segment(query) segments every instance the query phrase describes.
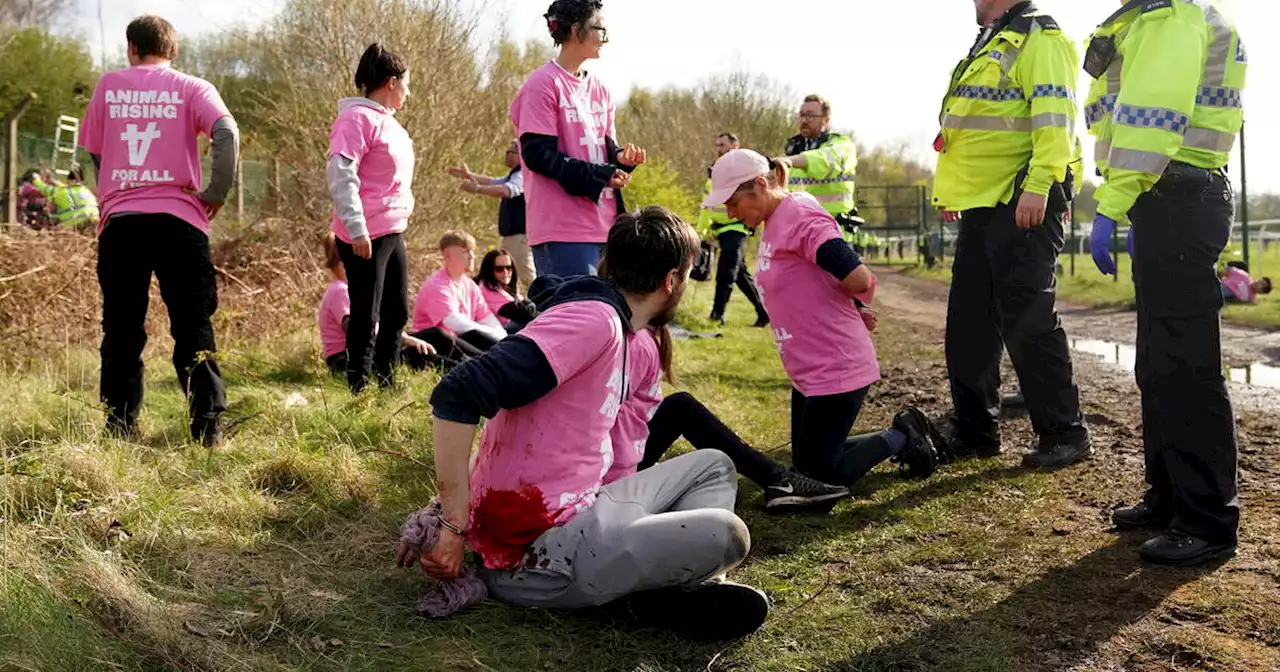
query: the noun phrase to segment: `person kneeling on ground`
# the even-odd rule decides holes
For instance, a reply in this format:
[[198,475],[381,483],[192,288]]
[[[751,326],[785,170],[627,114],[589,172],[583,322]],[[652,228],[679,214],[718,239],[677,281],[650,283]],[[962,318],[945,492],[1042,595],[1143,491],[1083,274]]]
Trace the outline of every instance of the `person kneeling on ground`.
[[1272,290],[1272,284],[1271,279],[1266,277],[1253,281],[1246,268],[1242,268],[1240,264],[1229,262],[1219,276],[1223,298],[1226,303],[1255,303],[1258,295],[1269,294]]
[[[528,327],[447,374],[433,392],[434,446],[442,535],[417,558],[426,573],[442,581],[459,577],[467,542],[484,563],[479,573],[492,597],[519,605],[576,609],[613,603],[644,624],[671,627],[696,638],[727,639],[747,635],[764,623],[770,605],[762,591],[723,580],[723,575],[743,562],[751,545],[747,526],[734,512],[738,476],[731,460],[718,450],[698,450],[604,485],[614,455],[609,434],[630,388],[627,378],[627,340],[640,330],[669,323],[684,292],[699,240],[692,227],[670,212],[657,206],[620,217],[608,234],[604,253],[608,274],[578,277],[562,284]],[[473,470],[469,468],[470,449],[480,417],[487,418]]]
[[[335,236],[331,231],[325,238],[326,266],[331,274],[331,280],[323,296],[318,310],[317,321],[322,344],[322,355],[331,374],[340,375],[346,373],[349,356],[346,343],[346,334],[350,318],[351,302],[345,269],[337,249]],[[429,344],[408,334],[402,334],[402,348],[429,361],[445,362],[436,356],[436,350]]]
[[[477,356],[507,336],[507,332],[489,309],[480,289],[470,276],[474,269],[476,243],[472,234],[454,230],[444,233],[439,242],[439,249],[444,258],[444,267],[424,282],[415,300],[412,319],[413,336],[431,344],[445,358],[458,361]],[[421,369],[426,365],[422,358],[410,357],[407,361],[412,368]]]
[[773,163],[752,150],[740,149],[725,153],[712,168],[712,187],[703,207],[725,206],[728,214],[754,230],[767,220],[759,245],[756,280],[772,324],[776,348],[793,388],[791,398],[791,442],[794,468],[802,474],[830,484],[851,485],[884,460],[896,462],[914,476],[927,477],[936,470],[937,459],[931,422],[914,406],[897,413],[889,430],[849,437],[870,386],[880,378],[875,349],[867,328],[874,327],[875,315],[864,315],[858,304],[871,304],[874,277],[851,246],[844,242],[836,221],[811,194],[787,191],[787,164],[782,160]]
[[536,316],[536,309],[531,301],[520,298],[518,291],[519,274],[512,256],[503,249],[489,251],[482,260],[479,271],[474,279],[488,307],[509,334],[516,333]]
[[770,511],[818,505],[847,497],[850,493],[846,487],[829,485],[785,468],[747,444],[690,393],[682,391],[663,399],[661,378],[674,383],[671,359],[671,338],[666,326],[641,330],[632,337],[628,346],[628,366],[629,396],[622,406],[611,434],[614,453],[613,465],[604,480],[606,484],[655,466],[679,437],[683,436],[697,449],[714,449],[722,451],[732,460],[737,471],[759,485],[765,492],[765,508]]

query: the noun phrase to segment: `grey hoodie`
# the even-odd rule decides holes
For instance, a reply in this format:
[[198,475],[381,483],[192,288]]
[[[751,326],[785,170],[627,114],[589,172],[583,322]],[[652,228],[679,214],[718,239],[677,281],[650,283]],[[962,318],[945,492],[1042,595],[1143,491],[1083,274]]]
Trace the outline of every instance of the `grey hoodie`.
[[[360,195],[360,182],[358,174],[358,163],[351,159],[337,155],[330,157],[326,167],[326,178],[336,215],[352,240],[369,235]],[[350,108],[360,106],[369,107],[393,114],[395,112],[366,97],[348,97],[340,100],[337,107],[339,115]]]

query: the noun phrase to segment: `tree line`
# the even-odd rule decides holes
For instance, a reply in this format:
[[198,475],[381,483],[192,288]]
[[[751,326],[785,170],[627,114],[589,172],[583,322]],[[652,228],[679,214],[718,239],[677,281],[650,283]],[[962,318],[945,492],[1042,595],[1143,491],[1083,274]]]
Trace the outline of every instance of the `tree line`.
[[[466,199],[444,169],[465,160],[474,171],[503,173],[502,154],[512,133],[507,106],[527,74],[555,55],[547,39],[521,44],[502,36],[487,41],[479,32],[477,18],[448,0],[288,0],[280,12],[262,26],[232,29],[183,41],[177,67],[215,83],[240,124],[245,159],[269,160],[281,215],[303,221],[324,221],[330,216],[322,165],[338,99],[356,94],[352,79],[353,65],[374,37],[405,57],[416,71],[411,100],[399,118],[415,140],[418,156],[414,189],[419,205],[415,216],[427,233],[460,224],[481,230],[491,224],[496,206],[488,199]],[[649,149],[650,164],[639,170],[623,195],[630,204],[661,203],[688,217],[694,217],[712,160],[714,137],[723,130],[735,132],[746,146],[774,156],[795,132],[794,112],[805,93],[748,71],[716,74],[695,86],[631,90],[617,112],[618,137]],[[41,97],[21,122],[24,132],[51,136],[59,114],[81,115],[98,73],[83,41],[41,21],[70,0],[0,0],[0,108],[6,110],[30,90]],[[859,148],[858,176],[860,209],[872,225],[917,226],[922,215],[933,226],[933,212],[918,210],[916,186],[929,186],[933,172],[905,143],[870,146],[858,141],[856,131],[850,132]],[[1280,217],[1280,196],[1262,195],[1250,200],[1251,218]],[[1076,215],[1081,222],[1092,217],[1091,184],[1084,184]],[[123,66],[121,54],[110,67]]]

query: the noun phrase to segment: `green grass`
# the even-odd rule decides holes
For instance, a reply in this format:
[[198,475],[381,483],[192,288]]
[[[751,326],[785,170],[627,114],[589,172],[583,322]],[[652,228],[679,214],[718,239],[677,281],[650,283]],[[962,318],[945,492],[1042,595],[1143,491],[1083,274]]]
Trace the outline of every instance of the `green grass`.
[[[446,621],[427,621],[412,614],[413,602],[431,583],[418,572],[393,569],[398,525],[433,494],[431,462],[430,375],[403,376],[401,389],[354,398],[325,373],[309,332],[262,347],[231,347],[222,354],[234,424],[223,447],[210,451],[187,442],[182,398],[163,355],[148,358],[149,387],[140,442],[126,443],[100,437],[95,354],[85,349],[0,375],[5,397],[0,425],[3,568],[0,572],[0,669],[383,670],[1061,670],[1102,651],[1114,665],[1155,670],[1161,661],[1216,660],[1220,669],[1267,669],[1280,662],[1280,621],[1272,610],[1278,593],[1260,569],[1199,579],[1192,571],[1149,571],[1136,564],[1131,541],[1104,532],[1096,507],[1138,493],[1140,473],[1099,463],[1057,475],[1024,472],[1009,458],[962,462],[923,482],[902,480],[886,465],[856,484],[856,496],[828,513],[775,517],[761,512],[761,490],[744,480],[738,509],[750,526],[754,550],[733,578],[761,586],[773,599],[774,611],[763,631],[735,644],[692,644],[660,631],[640,630],[599,612],[574,614],[511,607],[491,601]],[[677,343],[680,381],[751,442],[786,462],[788,387],[767,331],[747,328],[754,315],[735,295],[725,338]],[[885,378],[869,398],[856,429],[880,429],[907,402],[939,411],[947,396],[937,335],[884,317],[876,336]],[[1213,638],[1166,626],[1143,634],[1164,602],[1175,604]],[[681,323],[703,330],[712,287],[704,282],[690,292]],[[1247,519],[1254,537],[1275,536],[1274,510],[1256,508]],[[1273,567],[1280,558],[1273,547],[1248,567]],[[1127,418],[1114,430],[1132,439]],[[1010,441],[1029,441],[1023,428]]]
[[[1134,298],[1130,260],[1127,254],[1119,254],[1117,260],[1118,276],[1104,276],[1097,269],[1088,253],[1075,256],[1075,273],[1071,273],[1071,255],[1063,254],[1059,260],[1064,270],[1058,281],[1058,296],[1061,300],[1094,307],[1131,306]],[[1223,312],[1224,319],[1237,323],[1261,326],[1280,326],[1280,290],[1260,297],[1255,305],[1228,305]],[[1251,261],[1252,277],[1271,277],[1280,284],[1280,246],[1274,246],[1263,255],[1255,246]],[[905,270],[907,274],[946,282],[950,282],[951,272],[950,260],[931,269],[916,265]],[[1223,259],[1238,259],[1241,255],[1229,251]]]

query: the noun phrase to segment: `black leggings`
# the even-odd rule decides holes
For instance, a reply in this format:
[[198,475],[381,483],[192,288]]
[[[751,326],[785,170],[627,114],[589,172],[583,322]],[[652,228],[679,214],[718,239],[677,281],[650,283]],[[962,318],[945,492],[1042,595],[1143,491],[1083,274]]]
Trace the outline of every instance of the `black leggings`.
[[892,446],[885,436],[885,431],[855,436],[849,436],[870,386],[840,394],[807,397],[793,387],[791,407],[791,443],[794,468],[801,473],[823,482],[835,485],[849,485],[873,469],[876,465],[892,456]]
[[763,488],[783,482],[787,471],[780,465],[748,445],[695,398],[686,392],[680,392],[663,399],[648,424],[649,434],[645,448],[645,455],[638,468],[642,470],[655,465],[680,436],[684,436],[696,449],[715,449],[724,452],[732,461],[739,472]]
[[365,387],[371,370],[376,373],[380,385],[390,385],[393,380],[393,368],[398,358],[402,331],[408,319],[408,269],[403,234],[390,234],[371,240],[372,252],[370,260],[358,257],[350,244],[338,240],[336,246],[348,278],[351,309],[346,335],[348,359],[347,366],[348,385],[356,394]]
[[402,356],[407,365],[416,370],[422,370],[432,363],[441,363],[446,370],[469,358],[478,357],[498,342],[491,337],[479,331],[472,331],[456,336],[440,327],[433,327],[412,334],[412,336],[429,344],[436,350],[437,354],[435,358],[421,354],[411,348],[405,348],[402,352]]

